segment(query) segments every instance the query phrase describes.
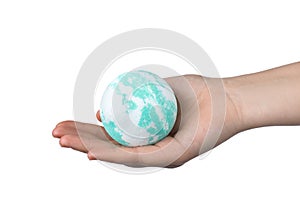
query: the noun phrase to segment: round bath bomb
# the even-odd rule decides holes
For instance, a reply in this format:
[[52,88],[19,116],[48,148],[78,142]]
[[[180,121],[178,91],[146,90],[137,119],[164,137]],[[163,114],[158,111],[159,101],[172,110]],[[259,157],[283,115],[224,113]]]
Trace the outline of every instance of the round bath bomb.
[[103,125],[108,134],[116,141],[121,144],[127,146],[139,146],[153,144],[161,140],[169,134],[175,123],[177,115],[177,102],[173,91],[166,81],[161,78],[157,75],[147,71],[138,70],[122,74],[109,84],[103,94],[100,107],[100,114]]

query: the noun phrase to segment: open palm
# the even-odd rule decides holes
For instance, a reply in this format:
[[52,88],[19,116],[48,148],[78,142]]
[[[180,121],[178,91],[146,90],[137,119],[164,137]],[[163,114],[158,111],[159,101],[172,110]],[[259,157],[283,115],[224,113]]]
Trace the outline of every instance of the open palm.
[[[137,167],[151,166],[164,167],[174,167],[182,165],[189,160],[210,149],[232,136],[236,131],[235,125],[233,127],[231,121],[236,121],[236,113],[233,106],[225,94],[226,100],[227,112],[225,117],[225,104],[219,105],[219,107],[223,105],[223,115],[221,113],[219,118],[213,119],[213,109],[214,101],[212,101],[211,92],[207,86],[207,82],[214,79],[206,79],[197,75],[186,75],[168,78],[166,80],[173,89],[178,101],[180,111],[175,125],[171,133],[164,139],[156,144],[138,147],[126,147],[118,144],[111,139],[103,127],[97,125],[71,121],[60,122],[53,130],[53,136],[60,139],[60,145],[64,147],[68,147],[81,152],[87,153],[89,159],[94,160],[94,159],[127,165]],[[97,117],[101,121],[98,110]]]

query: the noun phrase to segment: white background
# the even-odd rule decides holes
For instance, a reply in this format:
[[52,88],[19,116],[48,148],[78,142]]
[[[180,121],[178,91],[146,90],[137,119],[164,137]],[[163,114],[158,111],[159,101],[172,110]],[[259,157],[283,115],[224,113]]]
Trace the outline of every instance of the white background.
[[94,161],[89,161],[84,154],[60,147],[57,139],[52,138],[51,132],[58,121],[73,118],[72,109],[74,84],[81,65],[89,54],[100,44],[114,35],[134,29],[148,27],[170,29],[186,35],[202,46],[212,59],[223,77],[232,76],[259,71],[300,60],[300,31],[299,26],[300,12],[296,1],[217,1],[135,1],[34,1],[0,1],[0,88],[1,94],[0,115],[1,119],[0,160],[0,199],[115,199],[119,198],[144,199],[299,199],[300,172],[299,155],[300,127],[272,127],[250,130],[237,135],[212,151],[210,155],[203,159],[196,158],[180,168],[162,170],[156,173],[144,175],[129,175],[114,171]]

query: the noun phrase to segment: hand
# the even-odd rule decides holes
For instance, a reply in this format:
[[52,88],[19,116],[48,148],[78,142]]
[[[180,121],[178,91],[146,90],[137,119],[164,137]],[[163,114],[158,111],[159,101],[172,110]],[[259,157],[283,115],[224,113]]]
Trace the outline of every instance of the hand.
[[[213,110],[217,111],[218,107],[213,108],[213,103],[211,95],[216,81],[220,81],[220,79],[203,78],[197,75],[187,75],[183,76],[173,77],[166,79],[174,91],[178,101],[180,111],[175,125],[171,133],[168,137],[153,145],[137,147],[129,147],[121,146],[111,139],[103,127],[91,124],[71,121],[65,121],[58,124],[53,131],[53,136],[59,138],[61,147],[68,147],[81,152],[87,153],[89,159],[92,160],[98,159],[99,160],[123,164],[136,167],[152,166],[163,167],[176,167],[181,165],[193,158],[221,143],[239,131],[239,115],[235,106],[225,91],[223,100],[220,105],[224,107],[219,110],[223,110],[223,114],[213,116]],[[101,121],[98,110],[97,118]],[[215,92],[215,98],[217,98],[218,92]],[[221,135],[217,134],[221,130]],[[220,87],[215,90],[219,91]]]
[[[178,101],[180,111],[175,126],[170,135],[161,141],[154,145],[138,147],[125,147],[118,144],[109,137],[104,128],[96,125],[70,121],[60,122],[53,131],[53,136],[59,138],[61,146],[70,148],[87,153],[89,159],[93,160],[97,159],[110,162],[140,167],[147,166],[174,167],[182,165],[189,160],[223,142],[237,133],[244,130],[258,127],[276,125],[300,125],[300,91],[298,86],[300,85],[300,62],[258,73],[223,79],[207,78],[196,75],[188,75],[169,78],[166,79],[174,91]],[[98,119],[100,120],[99,114],[97,114]]]

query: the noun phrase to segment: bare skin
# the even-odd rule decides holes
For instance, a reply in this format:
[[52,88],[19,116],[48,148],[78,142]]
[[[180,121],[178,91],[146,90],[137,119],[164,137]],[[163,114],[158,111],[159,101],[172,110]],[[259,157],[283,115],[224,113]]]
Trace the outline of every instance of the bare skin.
[[[138,147],[125,147],[118,144],[109,137],[104,128],[96,125],[72,121],[67,121],[61,122],[53,129],[53,136],[60,139],[60,146],[69,148],[86,153],[90,160],[100,160],[137,167],[151,166],[164,167],[176,167],[181,165],[193,158],[220,144],[241,131],[258,127],[274,125],[300,125],[300,63],[295,63],[289,65],[262,72],[237,77],[220,79],[224,84],[224,115],[214,115],[212,110],[218,108],[212,99],[216,97],[219,93],[218,79],[207,78],[196,75],[188,75],[177,77],[167,78],[166,80],[175,92],[181,111],[175,127],[170,135],[161,141],[154,145]],[[99,111],[96,115],[100,122]],[[221,126],[220,133],[217,131]],[[202,147],[207,145],[207,149]],[[216,140],[208,138],[217,138]]]

